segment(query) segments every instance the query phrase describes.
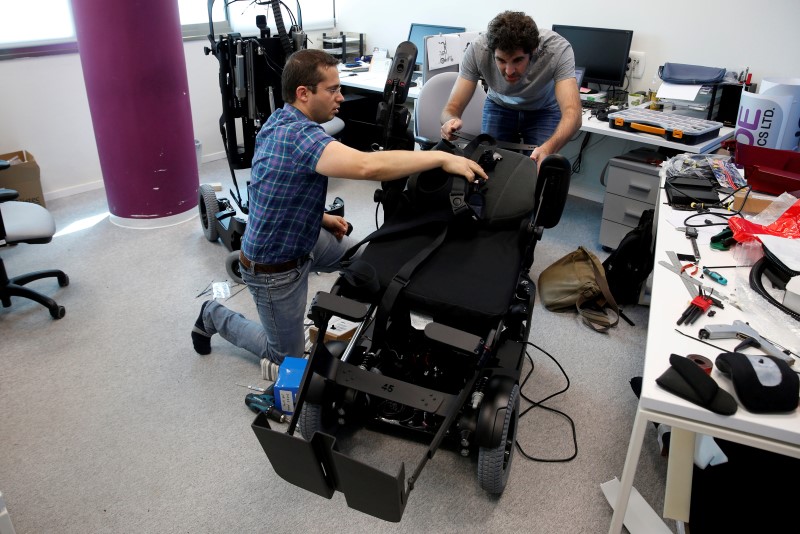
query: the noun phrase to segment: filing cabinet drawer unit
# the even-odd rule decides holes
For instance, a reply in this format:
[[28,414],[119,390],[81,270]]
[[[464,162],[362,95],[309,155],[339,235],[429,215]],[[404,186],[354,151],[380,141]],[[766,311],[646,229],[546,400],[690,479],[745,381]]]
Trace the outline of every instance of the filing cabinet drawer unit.
[[624,236],[638,224],[640,216],[644,211],[655,207],[659,194],[659,166],[618,158],[612,158],[609,162],[607,181],[599,240],[602,246],[611,249],[615,249]]

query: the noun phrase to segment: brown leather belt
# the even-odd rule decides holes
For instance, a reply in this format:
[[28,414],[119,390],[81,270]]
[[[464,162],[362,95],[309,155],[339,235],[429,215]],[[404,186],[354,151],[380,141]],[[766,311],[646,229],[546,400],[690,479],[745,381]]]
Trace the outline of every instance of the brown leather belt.
[[274,274],[288,271],[297,267],[306,261],[309,256],[305,255],[302,257],[277,264],[264,264],[252,262],[244,256],[240,249],[239,259],[241,264],[248,270],[252,270],[256,273],[269,274]]

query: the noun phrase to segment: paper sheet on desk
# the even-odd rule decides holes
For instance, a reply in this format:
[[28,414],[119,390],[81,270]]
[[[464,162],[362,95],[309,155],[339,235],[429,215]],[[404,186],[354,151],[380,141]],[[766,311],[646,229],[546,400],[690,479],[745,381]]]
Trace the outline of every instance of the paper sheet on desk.
[[460,64],[464,52],[469,44],[479,36],[481,32],[461,32],[463,33],[445,34],[436,36],[432,36],[426,39],[426,48],[429,70],[437,70],[448,66]]
[[691,85],[675,84],[663,82],[659,88],[656,95],[658,98],[667,99],[673,99],[693,101],[697,96],[703,85]]

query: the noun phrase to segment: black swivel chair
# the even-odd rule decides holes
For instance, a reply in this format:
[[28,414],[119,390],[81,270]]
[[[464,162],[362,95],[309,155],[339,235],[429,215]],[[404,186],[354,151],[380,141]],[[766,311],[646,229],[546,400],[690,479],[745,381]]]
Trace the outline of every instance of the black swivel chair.
[[[22,243],[41,244],[50,242],[55,232],[55,221],[47,209],[34,203],[13,201],[20,196],[18,192],[10,189],[0,188],[0,247]],[[65,308],[57,304],[53,299],[26,287],[24,285],[35,280],[52,277],[57,278],[59,286],[64,287],[69,284],[69,277],[61,270],[43,270],[9,278],[6,272],[3,260],[0,257],[0,301],[4,307],[11,307],[11,296],[31,299],[47,307],[53,319],[61,319],[65,314]],[[6,161],[0,159],[0,173],[11,165]]]

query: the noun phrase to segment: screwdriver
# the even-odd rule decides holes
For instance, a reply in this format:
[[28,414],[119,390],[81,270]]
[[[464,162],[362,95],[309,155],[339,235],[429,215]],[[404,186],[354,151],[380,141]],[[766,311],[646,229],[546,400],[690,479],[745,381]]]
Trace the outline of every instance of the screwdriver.
[[288,417],[275,407],[273,403],[263,395],[258,395],[251,393],[246,395],[245,403],[253,412],[257,413],[261,412],[266,414],[268,418],[280,423],[284,423],[288,421]]
[[703,269],[703,273],[711,278],[716,282],[722,285],[727,285],[727,279],[715,271],[711,271],[709,268],[705,267]]
[[236,385],[249,389],[263,393],[267,392],[267,389],[251,385],[247,385],[238,383]]

